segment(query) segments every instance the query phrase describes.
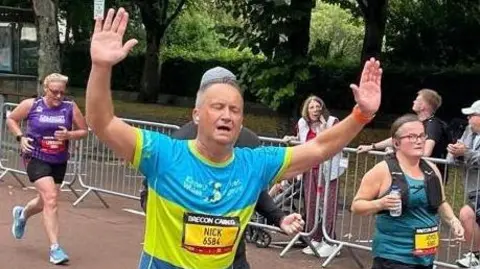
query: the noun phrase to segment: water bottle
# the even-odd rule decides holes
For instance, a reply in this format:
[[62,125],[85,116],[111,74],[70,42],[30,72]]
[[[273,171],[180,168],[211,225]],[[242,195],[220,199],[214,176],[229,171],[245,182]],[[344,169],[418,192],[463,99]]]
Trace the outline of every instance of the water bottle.
[[[395,209],[390,210],[390,216],[395,217],[397,217],[401,215],[402,213],[402,203],[400,202]],[[399,187],[395,185],[393,185],[390,192],[391,195],[394,195],[400,198],[401,197],[401,193]]]

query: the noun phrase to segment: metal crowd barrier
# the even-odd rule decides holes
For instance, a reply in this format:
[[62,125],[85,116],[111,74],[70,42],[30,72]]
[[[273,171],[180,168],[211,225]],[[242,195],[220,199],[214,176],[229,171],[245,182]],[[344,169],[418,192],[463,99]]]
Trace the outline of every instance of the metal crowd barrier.
[[[354,259],[360,268],[366,268],[351,250],[356,249],[370,251],[375,227],[375,216],[358,216],[351,213],[350,208],[357,190],[358,190],[363,175],[377,163],[383,160],[384,152],[377,152],[373,151],[366,154],[356,154],[356,150],[351,148],[347,148],[343,150],[349,154],[349,167],[347,171],[340,180],[342,186],[338,197],[338,202],[341,206],[337,216],[336,227],[336,232],[337,238],[332,238],[326,231],[325,222],[322,222],[322,229],[326,239],[327,243],[336,245],[335,251],[323,262],[322,267],[327,267],[333,260],[341,249],[347,249]],[[424,158],[434,163],[446,165],[443,171],[443,181],[445,183],[445,192],[447,200],[453,208],[454,213],[458,218],[460,208],[467,203],[464,188],[464,178],[469,174],[471,169],[475,169],[475,176],[474,180],[478,190],[480,180],[478,172],[479,167],[472,167],[464,171],[463,167],[447,161],[443,159],[429,158]],[[460,268],[456,265],[456,261],[472,249],[473,242],[467,242],[458,244],[454,241],[454,237],[450,230],[450,226],[441,220],[439,229],[440,239],[440,246],[435,259],[435,265],[450,268]],[[325,217],[325,212],[327,209],[327,201],[325,195],[323,211],[323,220]],[[329,187],[327,182],[327,190],[328,192]]]
[[[321,216],[323,211],[321,196],[316,194],[320,193],[321,188],[324,188],[322,179],[323,171],[322,164],[318,168],[312,169],[306,173],[300,174],[293,178],[283,179],[279,183],[272,185],[269,192],[275,203],[281,210],[287,214],[297,213],[303,216],[306,223],[311,224],[305,227],[304,232],[299,233],[291,238],[287,241],[279,241],[271,242],[270,237],[266,243],[265,238],[260,236],[264,233],[262,231],[256,232],[260,235],[251,241],[256,241],[257,245],[263,247],[261,243],[268,244],[272,244],[278,246],[283,246],[283,250],[279,255],[283,257],[294,245],[301,244],[307,244],[318,257],[319,255],[309,239],[317,230],[321,229]],[[272,225],[267,225],[265,218],[256,213],[249,224],[249,226],[276,232],[282,232],[279,228]],[[282,147],[299,143],[292,140],[288,143],[282,139],[265,137],[260,137],[263,146],[278,146]],[[328,193],[325,188],[325,199],[327,198]],[[312,208],[311,203],[314,203],[313,213]],[[316,186],[314,181],[314,177],[316,177]],[[246,231],[252,233],[251,229]]]
[[[272,196],[274,202],[283,212],[304,214],[305,210],[303,205],[304,203],[303,180],[301,174],[297,177],[289,179],[283,179],[279,184],[271,184],[269,191],[270,196]],[[266,247],[271,244],[278,246],[288,246],[290,241],[272,241],[272,236],[266,231],[270,231],[278,233],[283,233],[281,229],[273,225],[267,223],[267,219],[256,212],[249,223],[247,229],[247,241],[256,243],[260,247]],[[284,147],[290,144],[281,139],[261,136],[259,138],[261,142],[262,146],[271,146]],[[300,243],[302,242],[296,240],[290,244]]]
[[[318,229],[322,229],[325,241],[336,246],[335,251],[323,262],[322,267],[328,266],[342,249],[346,249],[355,260],[360,269],[365,267],[352,250],[357,249],[370,251],[375,225],[375,216],[366,217],[356,216],[350,212],[350,206],[364,174],[376,164],[384,159],[385,152],[372,151],[367,154],[357,154],[355,149],[345,147],[342,154],[347,160],[345,170],[337,180],[337,199],[336,204],[338,211],[334,219],[334,230],[335,238],[327,233],[327,222],[321,220],[326,218],[329,209],[328,198],[330,187],[330,181],[321,179],[325,168],[331,174],[333,166],[320,165],[316,189],[324,188],[323,201],[318,194],[315,198],[315,212],[308,212],[309,207],[304,205],[305,201],[313,197],[306,197],[303,190],[307,173],[291,179],[285,179],[280,184],[282,191],[275,193],[277,185],[271,186],[272,195],[276,204],[286,213],[298,213],[304,216],[314,217],[314,225],[310,230],[299,233],[282,244],[286,245],[279,256],[284,256],[295,243],[302,242],[308,244],[317,256],[319,255],[308,238]],[[67,176],[63,186],[70,188],[78,198],[73,204],[75,206],[93,192],[107,208],[108,205],[100,194],[109,194],[139,200],[139,192],[142,187],[143,176],[128,163],[119,158],[89,131],[87,138],[75,142],[71,148],[71,159],[68,165]],[[467,203],[467,194],[464,189],[465,177],[474,183],[480,189],[479,167],[468,168],[440,159],[426,158],[435,163],[445,165],[443,172],[447,200],[458,217],[460,208]],[[0,119],[0,148],[1,152],[0,167],[0,181],[8,172],[25,188],[24,180],[18,176],[26,174],[24,166],[19,155],[19,145],[7,129],[5,122],[6,115],[18,105],[13,103],[5,103],[1,104]],[[441,223],[440,228],[441,241],[435,264],[450,268],[458,268],[454,262],[472,248],[472,242],[457,244],[453,242],[453,237],[447,224]],[[128,119],[123,119],[126,123],[139,128],[156,131],[169,135],[180,127],[174,125]],[[267,224],[264,218],[256,214],[248,225],[281,233],[279,228]],[[260,137],[263,146],[288,146],[286,142],[279,138]],[[71,186],[77,181],[85,191],[80,197]],[[475,173],[475,177],[469,176]]]
[[[348,165],[345,172],[338,178],[337,195],[336,203],[338,211],[334,220],[334,233],[338,238],[333,238],[327,231],[327,222],[322,220],[326,219],[328,210],[332,210],[327,200],[329,196],[330,186],[329,181],[322,181],[319,177],[318,186],[324,184],[325,192],[321,201],[319,199],[321,195],[317,195],[315,218],[315,225],[312,229],[297,234],[287,242],[272,242],[272,244],[287,244],[279,255],[284,256],[295,244],[300,242],[307,243],[318,257],[318,253],[309,242],[309,237],[318,229],[322,229],[325,242],[335,246],[335,250],[322,262],[322,267],[327,267],[337,256],[342,249],[352,256],[359,268],[366,268],[362,262],[352,250],[363,250],[370,251],[375,227],[375,216],[362,217],[351,213],[350,208],[354,197],[364,174],[376,164],[384,159],[385,152],[372,151],[367,154],[357,154],[354,148],[344,148],[342,155],[348,159]],[[465,177],[476,184],[476,189],[480,189],[480,178],[479,167],[471,167],[467,169],[461,165],[449,162],[443,159],[424,158],[438,165],[443,163],[444,169],[440,171],[443,176],[446,197],[457,217],[459,217],[460,208],[467,203],[467,194],[464,189]],[[440,220],[440,247],[436,256],[435,265],[450,268],[459,268],[455,262],[472,249],[473,242],[456,243],[448,225]],[[279,194],[272,194],[275,202],[285,213],[301,213],[304,217],[308,214],[303,207],[306,197],[302,197],[303,191],[303,178],[300,176],[294,179],[287,179],[283,184],[283,192]],[[267,224],[264,218],[256,214],[248,225],[269,231],[282,232],[279,228]],[[264,146],[285,146],[287,145],[282,139],[260,137]],[[291,180],[298,180],[302,183],[297,187]],[[319,169],[332,169],[332,167],[323,167]]]
[[[138,200],[144,176],[130,164],[119,158],[105,144],[101,143],[90,129],[88,135],[84,140],[81,156],[80,169],[81,172],[80,185],[87,190],[72,204],[76,207],[86,196],[92,192],[98,197],[105,207],[109,207],[107,203],[100,195],[100,193],[109,194]],[[165,134],[170,135],[173,131],[178,129],[179,127],[175,125],[128,119],[121,119],[132,126],[148,130],[156,131]]]

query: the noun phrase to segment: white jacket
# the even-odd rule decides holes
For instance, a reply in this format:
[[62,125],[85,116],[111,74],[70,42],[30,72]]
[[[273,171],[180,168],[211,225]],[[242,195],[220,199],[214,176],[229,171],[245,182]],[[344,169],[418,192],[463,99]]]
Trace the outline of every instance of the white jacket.
[[[341,176],[345,172],[347,164],[348,164],[348,160],[343,160],[342,162],[343,156],[343,151],[337,153],[334,157],[322,163],[320,168],[325,179],[334,180]],[[306,120],[302,117],[297,123],[298,133],[298,138],[301,143],[306,143],[307,135],[310,129],[310,127]],[[325,126],[326,130],[327,129],[333,126],[337,121],[338,123],[338,118],[331,116],[329,116]]]

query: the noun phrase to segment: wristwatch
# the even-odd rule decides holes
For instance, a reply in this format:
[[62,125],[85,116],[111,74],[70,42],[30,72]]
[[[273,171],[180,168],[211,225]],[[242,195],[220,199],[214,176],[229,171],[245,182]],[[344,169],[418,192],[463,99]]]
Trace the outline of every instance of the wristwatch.
[[19,135],[16,136],[16,141],[19,142],[20,142],[22,137],[23,137],[23,134]]
[[376,150],[376,148],[375,143],[373,143],[371,144],[372,150]]

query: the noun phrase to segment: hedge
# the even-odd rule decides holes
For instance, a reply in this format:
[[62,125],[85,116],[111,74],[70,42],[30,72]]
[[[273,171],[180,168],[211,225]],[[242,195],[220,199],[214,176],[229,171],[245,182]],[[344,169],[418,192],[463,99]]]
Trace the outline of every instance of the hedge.
[[[480,67],[438,69],[433,67],[397,67],[389,65],[384,67],[384,77],[382,81],[382,100],[381,113],[398,114],[409,112],[418,90],[424,87],[437,90],[443,97],[443,105],[437,114],[447,119],[460,116],[460,108],[468,106],[480,97],[477,87],[480,83]],[[292,110],[292,104],[299,104],[308,94],[313,93],[322,97],[328,106],[337,109],[351,109],[353,99],[349,84],[356,80],[360,71],[360,66],[345,66],[330,64],[320,66],[310,66],[311,79],[304,84],[296,93],[291,100],[286,101],[287,107],[283,106],[284,111]],[[196,91],[203,72],[212,67],[220,65],[228,68],[236,74],[245,60],[226,61],[212,60],[200,60],[196,61],[177,58],[168,58],[162,66],[161,93],[193,97]],[[138,91],[143,67],[143,56],[139,55],[130,56],[114,68],[112,88],[125,91]],[[85,87],[90,67],[90,61],[88,51],[77,50],[65,52],[63,65],[64,71],[70,78],[71,86]],[[254,95],[246,91],[246,100],[255,101]]]

